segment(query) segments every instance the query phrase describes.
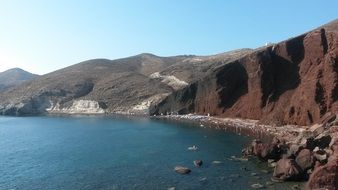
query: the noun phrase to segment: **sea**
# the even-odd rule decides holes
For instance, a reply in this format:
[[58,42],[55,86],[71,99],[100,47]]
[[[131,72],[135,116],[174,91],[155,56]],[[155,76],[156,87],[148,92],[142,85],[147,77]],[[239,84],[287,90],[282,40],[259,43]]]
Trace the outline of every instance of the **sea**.
[[[249,161],[232,159],[241,155],[241,150],[247,146],[252,139],[223,131],[209,128],[202,128],[198,125],[185,123],[174,123],[139,117],[133,118],[113,116],[75,116],[0,117],[0,190],[109,190],[140,189],[149,190],[153,189],[174,190],[188,189],[197,190],[230,189],[252,189],[261,185],[266,189],[290,189],[300,185],[296,183],[272,183],[270,179],[272,174],[272,169],[267,167],[267,164],[254,158],[247,160]],[[184,175],[174,172],[175,166],[184,166],[190,169],[191,173]],[[203,160],[203,165],[199,167],[194,166],[193,160]],[[193,146],[197,146],[198,150],[188,150]]]

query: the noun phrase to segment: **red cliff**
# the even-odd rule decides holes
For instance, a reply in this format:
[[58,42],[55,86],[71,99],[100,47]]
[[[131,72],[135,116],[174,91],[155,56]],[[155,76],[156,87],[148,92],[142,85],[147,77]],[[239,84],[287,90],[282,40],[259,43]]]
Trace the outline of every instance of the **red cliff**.
[[319,122],[324,115],[329,112],[338,113],[338,19],[313,31],[279,43],[258,49],[244,57],[218,67],[209,73],[206,77],[182,90],[176,92],[157,105],[152,108],[151,114],[157,114],[170,112],[206,114],[210,113],[211,115],[229,117],[248,118],[261,120],[262,123],[307,125],[313,123]]

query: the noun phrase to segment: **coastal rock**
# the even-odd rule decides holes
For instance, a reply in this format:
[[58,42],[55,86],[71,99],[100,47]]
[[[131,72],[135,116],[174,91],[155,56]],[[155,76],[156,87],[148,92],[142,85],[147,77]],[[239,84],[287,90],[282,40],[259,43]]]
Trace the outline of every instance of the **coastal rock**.
[[280,158],[282,151],[279,143],[281,142],[278,139],[274,138],[271,143],[268,144],[263,142],[259,140],[254,140],[251,145],[251,151],[248,152],[250,152],[254,155],[263,160],[273,159],[277,159]]
[[315,152],[314,153],[314,158],[321,163],[326,163],[328,157],[327,156],[326,152],[323,150],[319,150]]
[[337,190],[338,188],[338,161],[337,156],[336,158],[326,164],[327,165],[317,167],[313,172],[308,182],[307,181],[306,189],[312,190],[317,189]]
[[313,155],[312,154],[310,150],[308,149],[304,149],[300,151],[295,160],[299,167],[304,171],[305,171],[313,167],[314,163]]
[[304,148],[303,145],[299,144],[291,144],[288,150],[287,151],[287,157],[290,158],[294,157],[299,154],[300,151]]
[[268,167],[273,168],[275,168],[277,166],[277,162],[273,159],[268,159]]
[[201,160],[194,160],[193,162],[195,166],[200,167],[203,163],[203,161]]
[[335,114],[331,112],[328,112],[322,117],[321,122],[321,123],[325,126],[336,120],[337,117],[336,114]]
[[308,149],[313,150],[316,146],[315,140],[314,137],[308,137],[310,138],[306,138],[305,141],[305,147]]
[[314,144],[320,148],[321,149],[323,149],[329,146],[330,143],[332,138],[331,137],[330,135],[326,134],[321,134],[317,136],[314,140]]
[[180,174],[188,174],[192,171],[188,168],[183,166],[176,166],[174,169],[174,171]]
[[256,155],[260,155],[263,149],[263,142],[260,140],[256,139],[252,141],[251,145],[251,149],[249,149],[249,154],[252,154],[258,156]]
[[338,132],[334,132],[330,134],[331,138],[332,138],[330,142],[329,147],[332,147],[334,145],[338,145]]
[[313,125],[309,128],[309,132],[310,131],[316,136],[320,134],[324,131],[324,128],[322,124],[315,124]]
[[298,180],[302,178],[302,171],[301,169],[293,159],[292,159],[283,158],[278,161],[276,166],[274,170],[273,177],[274,180],[283,181]]
[[272,159],[278,159],[280,158],[282,153],[282,149],[280,144],[280,140],[275,137],[276,138],[273,138],[272,142],[266,145],[261,154],[261,158],[265,160]]

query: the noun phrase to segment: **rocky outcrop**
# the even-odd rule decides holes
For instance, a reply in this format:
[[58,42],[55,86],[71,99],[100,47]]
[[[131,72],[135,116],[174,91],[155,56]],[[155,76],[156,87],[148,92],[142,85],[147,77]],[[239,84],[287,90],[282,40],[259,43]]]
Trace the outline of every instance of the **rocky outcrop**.
[[262,123],[273,124],[290,124],[307,125],[320,122],[327,112],[338,113],[338,20],[318,29],[291,39],[267,47],[261,48],[241,58],[215,68],[204,78],[176,92],[151,109],[151,114],[156,114],[176,112],[193,112],[204,115],[210,114],[215,116],[234,117],[253,119],[261,120]]
[[302,178],[302,171],[301,169],[293,159],[292,159],[283,158],[278,161],[276,166],[274,170],[273,177],[274,180],[283,181],[298,180]]
[[[272,141],[264,142],[260,140],[254,140],[250,146],[242,151],[245,157],[252,155],[256,156],[264,161],[268,161],[268,166],[274,167],[274,171],[272,179],[278,181],[304,181],[308,180],[307,185],[307,189],[338,189],[338,130],[338,126],[336,126],[336,118],[329,113],[331,120],[323,119],[321,124],[316,124],[312,126],[308,126],[298,127],[298,131],[294,130],[285,130],[274,133],[275,136]],[[269,150],[274,150],[279,153],[274,156],[267,154],[263,154]],[[321,133],[318,133],[318,129],[320,129]],[[284,127],[275,127],[279,129]],[[261,155],[269,155],[265,157]]]
[[298,154],[295,160],[297,164],[303,171],[307,171],[307,170],[312,168],[314,165],[314,156],[312,154],[311,150],[307,149],[302,149]]
[[313,190],[318,189],[337,190],[338,188],[338,157],[337,157],[325,165],[324,166],[320,166],[316,168],[310,178],[308,183],[307,184],[306,189]]

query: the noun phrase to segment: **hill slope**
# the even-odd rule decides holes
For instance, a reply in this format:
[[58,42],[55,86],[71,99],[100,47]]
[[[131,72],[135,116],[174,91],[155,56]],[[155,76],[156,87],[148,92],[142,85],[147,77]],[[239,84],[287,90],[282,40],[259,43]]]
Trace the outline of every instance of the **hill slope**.
[[203,79],[175,92],[157,105],[151,108],[151,114],[157,114],[170,112],[208,114],[220,116],[258,119],[265,123],[284,124],[295,124],[304,125],[317,122],[322,118],[325,113],[330,112],[338,113],[338,19],[330,23],[312,31],[294,38],[266,47],[261,48],[241,58],[218,67],[213,70]]
[[0,91],[3,91],[8,89],[12,87],[20,84],[26,81],[34,78],[38,76],[38,75],[33,74],[23,70],[19,68],[13,68],[0,73]]
[[12,88],[5,92],[0,94],[0,113],[7,115],[38,114],[49,112],[50,113],[134,113],[147,114],[149,106],[157,103],[173,92],[183,88],[192,82],[204,77],[209,69],[218,66],[214,60],[223,60],[217,64],[221,64],[236,59],[251,51],[247,49],[236,51],[209,57],[185,56],[165,57],[160,57],[149,54],[144,54],[117,60],[98,59],[86,61],[51,73],[47,74],[18,86]]

